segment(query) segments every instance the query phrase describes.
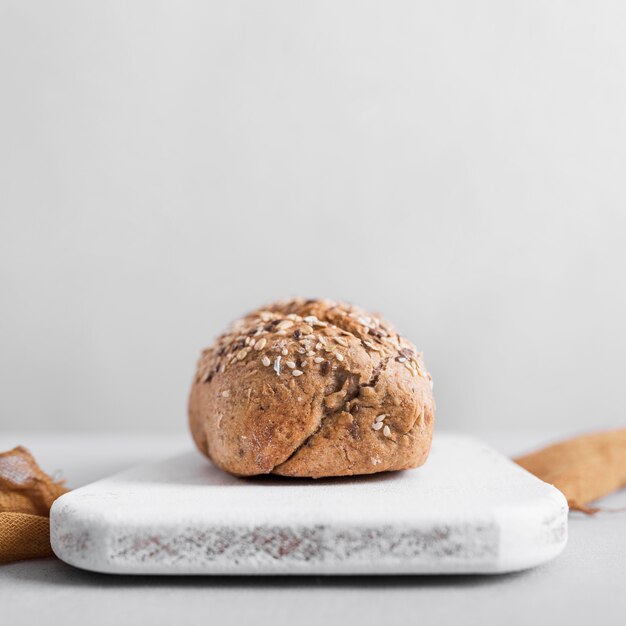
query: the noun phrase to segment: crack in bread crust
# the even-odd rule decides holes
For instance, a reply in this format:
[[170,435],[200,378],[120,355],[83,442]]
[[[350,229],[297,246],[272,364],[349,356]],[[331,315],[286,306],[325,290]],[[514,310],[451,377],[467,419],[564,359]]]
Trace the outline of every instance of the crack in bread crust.
[[343,368],[337,368],[333,373],[333,383],[330,387],[331,391],[325,393],[324,398],[321,405],[322,409],[319,421],[317,426],[292,452],[289,457],[273,468],[272,472],[279,468],[291,460],[299,453],[301,449],[308,445],[313,438],[320,432],[328,420],[341,413],[344,409],[329,409],[325,404],[325,399],[336,393],[340,393],[347,384],[348,388],[342,402],[342,406],[348,404],[358,396],[359,390],[357,382],[355,390],[350,389],[349,381],[356,376]]

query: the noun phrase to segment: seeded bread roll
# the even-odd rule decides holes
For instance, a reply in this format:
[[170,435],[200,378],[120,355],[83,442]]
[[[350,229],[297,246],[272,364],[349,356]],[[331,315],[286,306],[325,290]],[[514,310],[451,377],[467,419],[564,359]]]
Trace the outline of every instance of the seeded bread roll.
[[430,449],[435,411],[431,376],[426,370],[420,353],[385,321],[354,306],[326,300],[293,299],[279,302],[253,312],[238,321],[210,347],[203,351],[192,387],[189,404],[189,423],[196,446],[219,467],[235,475],[246,476],[270,473],[296,477],[322,477],[364,474],[418,467],[425,462]]

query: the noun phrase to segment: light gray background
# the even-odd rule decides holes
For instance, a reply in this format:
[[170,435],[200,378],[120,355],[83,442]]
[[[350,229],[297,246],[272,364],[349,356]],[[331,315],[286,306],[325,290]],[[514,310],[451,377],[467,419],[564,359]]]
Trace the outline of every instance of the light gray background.
[[383,312],[422,348],[434,377],[440,427],[463,429],[545,427],[566,431],[622,425],[626,343],[624,282],[626,209],[626,6],[623,2],[567,1],[296,1],[206,2],[0,0],[0,427],[9,429],[176,430],[184,428],[186,396],[196,357],[230,319],[269,299],[294,294],[343,298]]

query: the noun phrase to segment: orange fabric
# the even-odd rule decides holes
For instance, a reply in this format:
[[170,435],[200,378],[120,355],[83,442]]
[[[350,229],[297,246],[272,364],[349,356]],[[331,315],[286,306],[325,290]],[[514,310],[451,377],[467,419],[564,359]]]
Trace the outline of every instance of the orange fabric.
[[621,488],[626,487],[626,429],[588,434],[577,437],[549,446],[538,451],[515,459],[517,463],[542,480],[555,486],[567,497],[570,509],[592,514],[602,509],[588,505],[593,502]]
[[0,454],[0,563],[52,555],[49,538],[49,510],[54,500],[67,491],[61,482],[57,482],[42,471],[28,450],[22,447],[17,447],[12,450]]

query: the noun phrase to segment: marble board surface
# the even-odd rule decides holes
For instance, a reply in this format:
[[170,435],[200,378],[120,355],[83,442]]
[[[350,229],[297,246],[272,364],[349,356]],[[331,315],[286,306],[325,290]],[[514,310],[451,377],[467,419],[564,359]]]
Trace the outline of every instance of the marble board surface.
[[542,482],[482,442],[464,435],[436,434],[427,464],[417,470],[338,479],[307,480],[268,476],[242,479],[224,473],[195,451],[147,465],[143,465],[67,493],[55,502],[51,511],[51,543],[57,556],[71,565],[93,571],[124,574],[212,574],[216,575],[341,574],[417,574],[502,573],[530,568],[556,557],[566,545],[568,508],[564,496],[554,487]]

